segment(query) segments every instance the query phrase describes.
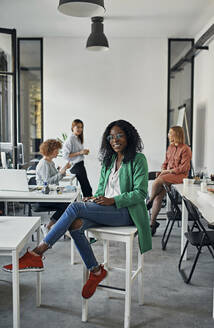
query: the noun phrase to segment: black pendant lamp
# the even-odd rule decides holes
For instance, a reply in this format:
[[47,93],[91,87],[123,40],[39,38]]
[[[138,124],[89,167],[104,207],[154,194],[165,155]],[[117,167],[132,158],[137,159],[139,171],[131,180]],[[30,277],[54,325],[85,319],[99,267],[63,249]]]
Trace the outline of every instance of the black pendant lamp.
[[80,17],[82,17],[103,16],[105,12],[104,1],[105,0],[60,0],[59,3],[58,10],[62,13],[66,15]]
[[108,50],[109,48],[108,40],[107,39],[103,31],[103,23],[104,19],[105,18],[97,16],[99,17],[93,17],[91,18],[92,22],[91,28],[92,26],[92,31],[87,41],[87,42],[86,46],[87,50],[95,51],[99,51]]

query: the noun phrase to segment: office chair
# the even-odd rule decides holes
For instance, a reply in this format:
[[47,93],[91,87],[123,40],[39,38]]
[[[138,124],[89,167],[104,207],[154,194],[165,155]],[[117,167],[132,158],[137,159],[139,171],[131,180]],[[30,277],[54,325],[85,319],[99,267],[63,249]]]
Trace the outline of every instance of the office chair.
[[[183,197],[183,199],[189,215],[193,221],[193,224],[191,228],[186,234],[185,232],[185,236],[187,240],[184,249],[180,258],[178,268],[181,275],[185,283],[188,284],[191,280],[193,274],[200,254],[201,254],[202,247],[207,247],[213,259],[214,259],[214,231],[207,231],[203,225],[201,221],[201,215],[196,206],[190,201],[187,198]],[[193,264],[188,275],[187,276],[183,268],[181,268],[183,258],[189,243],[194,246],[196,247],[197,251]],[[194,231],[195,227],[198,231]]]
[[162,242],[162,250],[165,250],[169,239],[171,234],[171,232],[175,223],[181,221],[182,214],[178,204],[182,202],[180,202],[178,201],[178,197],[177,193],[173,188],[166,185],[164,185],[164,187],[170,200],[171,204],[171,210],[166,213],[168,221],[163,234],[161,244]]

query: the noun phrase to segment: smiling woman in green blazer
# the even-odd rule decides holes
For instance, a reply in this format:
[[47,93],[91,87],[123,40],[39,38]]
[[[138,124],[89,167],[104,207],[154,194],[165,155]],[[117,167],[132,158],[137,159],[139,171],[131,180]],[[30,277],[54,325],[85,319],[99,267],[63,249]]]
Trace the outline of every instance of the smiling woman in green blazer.
[[[89,278],[82,290],[82,295],[85,299],[91,297],[94,293],[98,284],[106,277],[107,273],[103,266],[98,264],[91,247],[84,233],[86,229],[100,225],[113,226],[130,226],[135,224],[138,230],[139,246],[142,253],[151,249],[151,235],[148,214],[145,203],[147,194],[148,180],[148,171],[146,158],[141,152],[143,147],[141,138],[133,125],[126,121],[122,120],[112,122],[108,125],[103,135],[100,156],[102,163],[101,175],[97,191],[94,196],[85,198],[83,202],[75,202],[69,205],[64,213],[44,239],[42,243],[32,251],[28,251],[19,261],[19,268],[23,271],[43,270],[42,254],[50,247],[68,230],[75,242],[75,244],[86,266],[90,271]],[[12,265],[8,265],[3,268],[6,271],[12,271]]]
[[[114,197],[114,202],[117,209],[126,207],[133,221],[137,228],[138,232],[139,244],[141,252],[142,253],[146,252],[152,248],[150,228],[149,220],[148,216],[148,212],[146,208],[145,200],[147,196],[148,180],[148,171],[147,162],[144,154],[137,152],[133,160],[122,164],[119,174],[119,182],[120,186],[121,194]],[[96,198],[100,198],[105,195],[105,191],[106,187],[116,156],[112,156],[112,161],[107,169],[105,164],[103,164],[101,171],[100,179],[99,183],[98,188],[95,195]]]

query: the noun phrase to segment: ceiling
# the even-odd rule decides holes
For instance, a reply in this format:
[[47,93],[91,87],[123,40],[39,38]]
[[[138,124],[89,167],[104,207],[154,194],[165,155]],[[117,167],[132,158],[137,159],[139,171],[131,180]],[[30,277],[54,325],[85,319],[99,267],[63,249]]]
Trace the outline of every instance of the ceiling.
[[[214,0],[118,0],[104,0],[106,9],[105,26],[105,33],[108,37],[136,37],[194,37],[201,29],[214,15]],[[7,28],[16,28],[18,36],[27,37],[65,36],[68,37],[87,37],[90,30],[90,18],[76,18],[63,15],[57,9],[59,0],[0,0],[0,27]]]

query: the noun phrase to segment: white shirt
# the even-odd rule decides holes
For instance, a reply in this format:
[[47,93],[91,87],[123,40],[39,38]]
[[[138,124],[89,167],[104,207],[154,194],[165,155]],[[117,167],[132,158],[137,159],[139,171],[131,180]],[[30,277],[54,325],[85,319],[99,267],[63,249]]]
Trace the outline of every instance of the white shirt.
[[105,191],[105,197],[112,198],[116,196],[121,194],[120,186],[119,181],[119,173],[121,166],[120,164],[120,168],[116,171],[116,159],[115,161],[110,174],[108,180]]
[[73,165],[80,162],[84,160],[84,155],[79,155],[71,158],[69,157],[70,153],[74,153],[83,150],[83,145],[79,139],[75,134],[71,133],[66,140],[63,145],[62,152],[63,158],[73,163]]

